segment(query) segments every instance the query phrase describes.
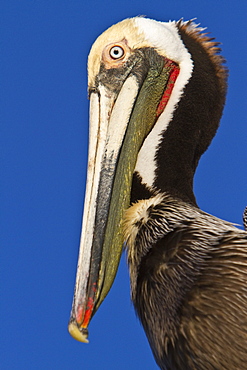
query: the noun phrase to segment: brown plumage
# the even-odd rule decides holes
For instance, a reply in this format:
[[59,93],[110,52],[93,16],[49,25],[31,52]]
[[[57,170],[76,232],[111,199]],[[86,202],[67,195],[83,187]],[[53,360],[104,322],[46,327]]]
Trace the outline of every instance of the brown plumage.
[[[126,230],[126,238],[128,246],[128,258],[132,289],[132,297],[135,308],[145,330],[156,360],[161,369],[181,370],[190,369],[200,370],[227,369],[247,369],[247,285],[247,233],[234,227],[228,223],[203,212],[197,208],[167,194],[161,194],[151,199],[137,203],[134,218],[131,208],[126,212],[125,229],[131,231],[130,236]],[[142,208],[139,219],[137,210]],[[135,238],[131,240],[134,232]]]

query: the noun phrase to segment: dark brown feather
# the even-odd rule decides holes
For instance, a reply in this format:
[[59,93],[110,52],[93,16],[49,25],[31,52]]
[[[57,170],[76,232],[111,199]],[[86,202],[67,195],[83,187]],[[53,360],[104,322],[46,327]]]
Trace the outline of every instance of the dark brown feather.
[[[149,207],[148,218],[139,224],[134,243],[130,243],[128,251],[132,288],[132,297],[135,308],[145,330],[157,362],[161,369],[181,370],[190,369],[200,370],[241,369],[247,369],[247,233],[232,226],[228,223],[207,214],[188,204],[164,194],[162,202],[154,207]],[[154,228],[155,224],[161,225],[158,237]]]

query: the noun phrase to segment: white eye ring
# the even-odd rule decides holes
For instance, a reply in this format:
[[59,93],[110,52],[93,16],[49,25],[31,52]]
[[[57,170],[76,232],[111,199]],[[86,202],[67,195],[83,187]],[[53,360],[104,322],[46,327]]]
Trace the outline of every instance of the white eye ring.
[[111,58],[117,60],[115,59],[119,59],[123,57],[124,53],[124,49],[120,46],[116,46],[118,45],[114,46],[110,49],[109,53]]

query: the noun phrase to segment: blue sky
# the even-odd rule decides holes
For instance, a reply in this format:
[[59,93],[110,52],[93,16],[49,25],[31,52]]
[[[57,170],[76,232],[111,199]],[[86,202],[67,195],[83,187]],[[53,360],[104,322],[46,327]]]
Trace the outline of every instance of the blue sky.
[[223,2],[206,0],[188,1],[93,0],[89,1],[55,0],[4,0],[0,4],[1,44],[1,136],[1,180],[0,184],[1,210],[1,307],[1,366],[2,370],[33,369],[80,369],[87,370],[156,369],[145,335],[136,317],[130,300],[128,273],[124,255],[113,288],[90,324],[90,343],[86,345],[77,342],[70,337],[67,331],[75,279],[85,183],[87,155],[88,113],[86,62],[90,46],[99,34],[114,23],[131,16],[142,15],[163,21],[196,18],[220,42],[230,71],[228,98],[219,130],[210,148],[201,160],[195,178],[195,192],[199,205],[202,209],[219,217],[237,223],[242,223],[242,213],[247,201],[246,141],[247,137],[246,107],[247,87],[246,9],[247,5],[245,0]]

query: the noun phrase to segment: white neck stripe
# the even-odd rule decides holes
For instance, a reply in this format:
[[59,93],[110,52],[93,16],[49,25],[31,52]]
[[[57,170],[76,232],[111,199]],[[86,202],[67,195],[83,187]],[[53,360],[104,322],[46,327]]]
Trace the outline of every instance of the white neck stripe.
[[135,169],[140,174],[143,183],[147,184],[150,188],[153,186],[155,179],[155,171],[157,167],[155,156],[156,152],[161,140],[161,135],[167,128],[173,116],[174,111],[182,95],[184,89],[192,74],[193,68],[193,62],[189,53],[182,41],[179,35],[175,22],[164,23],[144,18],[136,18],[135,21],[141,33],[144,33],[146,38],[157,50],[161,54],[179,64],[180,72],[177,78],[170,98],[163,112],[158,119],[152,130],[146,138],[139,152]]

